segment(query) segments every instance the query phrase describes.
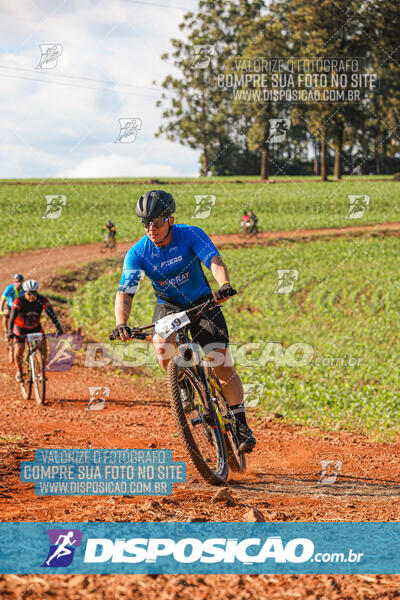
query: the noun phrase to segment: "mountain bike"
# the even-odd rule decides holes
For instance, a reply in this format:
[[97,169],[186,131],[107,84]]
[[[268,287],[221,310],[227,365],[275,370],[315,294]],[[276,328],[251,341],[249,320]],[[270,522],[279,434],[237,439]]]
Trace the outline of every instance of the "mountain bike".
[[44,368],[45,367],[43,355],[39,343],[45,337],[54,337],[57,334],[48,334],[45,336],[42,332],[26,334],[26,348],[22,364],[22,380],[19,384],[23,398],[29,400],[31,396],[32,388],[33,387],[37,405],[43,404],[45,400],[46,384],[46,380]]
[[221,385],[214,370],[207,364],[200,345],[192,340],[189,330],[190,324],[219,303],[212,298],[201,304],[180,312],[170,314],[151,324],[136,328],[131,338],[144,339],[145,331],[154,327],[156,332],[165,339],[174,334],[178,354],[169,361],[166,374],[169,399],[175,421],[183,443],[194,465],[201,476],[209,483],[213,485],[223,484],[227,479],[229,468],[233,471],[242,472],[246,470],[245,456],[238,449],[240,443],[237,434],[235,418],[224,396]]
[[258,234],[258,228],[256,223],[252,223],[248,222],[244,223],[243,220],[240,224],[239,229],[239,235],[242,237],[251,237]]

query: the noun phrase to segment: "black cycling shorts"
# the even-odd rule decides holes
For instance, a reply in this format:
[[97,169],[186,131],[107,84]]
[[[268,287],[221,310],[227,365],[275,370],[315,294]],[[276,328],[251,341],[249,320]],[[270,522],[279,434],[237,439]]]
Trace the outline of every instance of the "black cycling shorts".
[[13,329],[13,333],[15,334],[14,342],[17,343],[25,343],[26,339],[26,334],[43,332],[43,330],[41,324],[40,324],[35,327],[31,329],[22,328],[18,325],[14,325]]
[[[223,348],[227,348],[229,344],[229,334],[226,322],[222,311],[220,307],[216,306],[208,311],[199,319],[192,323],[189,327],[193,341],[199,343],[202,348],[206,350],[206,354],[216,349]],[[165,316],[174,312],[180,312],[204,302],[214,296],[208,295],[197,300],[189,306],[184,308],[168,303],[161,303],[157,305],[153,315],[153,322],[157,321]],[[152,332],[154,335],[154,328]]]

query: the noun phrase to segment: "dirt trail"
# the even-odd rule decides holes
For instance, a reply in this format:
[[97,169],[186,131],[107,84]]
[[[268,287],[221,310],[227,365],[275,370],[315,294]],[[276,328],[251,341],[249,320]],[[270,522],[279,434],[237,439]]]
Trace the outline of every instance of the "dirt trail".
[[[65,246],[22,252],[0,257],[0,288],[3,289],[9,282],[15,272],[21,271],[27,276],[40,280],[54,274],[55,269],[77,268],[80,264],[114,255],[124,255],[136,240],[131,241],[119,241],[116,250],[103,253],[100,243]],[[211,236],[211,238],[218,248],[231,247],[249,247],[255,245],[273,245],[283,241],[310,241],[316,239],[328,239],[339,237],[374,234],[389,235],[400,235],[400,222],[393,222],[373,225],[359,225],[342,228],[306,229],[275,231],[264,231],[250,238],[244,238],[237,234],[222,234]]]
[[[204,483],[191,464],[176,433],[165,389],[149,380],[134,384],[130,378],[99,369],[89,369],[75,364],[68,373],[48,373],[48,405],[39,408],[32,402],[23,401],[12,378],[14,370],[6,363],[4,347],[0,356],[1,399],[0,442],[0,512],[3,521],[224,521],[244,521],[249,510],[254,507],[261,511],[266,521],[398,521],[400,512],[400,443],[386,444],[370,443],[365,437],[344,433],[324,433],[317,429],[290,425],[275,419],[257,416],[250,410],[249,418],[258,440],[257,450],[248,460],[248,471],[244,475],[231,477],[226,485],[233,498],[233,503],[212,502],[216,489]],[[132,591],[142,589],[147,598],[217,598],[222,597],[223,582],[229,582],[229,598],[279,598],[291,596],[317,598],[376,598],[373,593],[386,589],[385,598],[396,598],[400,577],[286,576],[216,577],[184,576],[138,576],[120,577],[80,576],[72,577],[4,576],[0,581],[0,597],[5,598],[82,598],[133,598]],[[58,497],[36,496],[32,484],[21,483],[19,479],[20,460],[33,460],[35,448],[73,448],[167,448],[172,450],[174,460],[187,460],[187,482],[175,485],[170,497]],[[89,385],[110,386],[110,398],[102,411],[87,411]],[[321,460],[342,460],[342,470],[333,485],[320,484]],[[368,588],[370,595],[360,592]],[[29,596],[21,595],[28,589]]]
[[[0,185],[20,185],[24,186],[57,185],[110,185],[174,185],[194,185],[205,184],[209,185],[254,184],[258,185],[261,184],[298,183],[320,183],[339,182],[332,179],[325,180],[305,178],[287,179],[272,178],[266,179],[239,179],[215,180],[208,178],[198,178],[189,180],[168,180],[164,181],[159,179],[128,180],[103,180],[99,179],[83,180],[77,180],[71,179],[65,180],[61,179],[57,180],[46,179],[28,181],[30,180],[1,180]],[[384,182],[396,181],[397,180],[383,177],[379,178],[369,179],[365,177],[356,177],[352,176],[351,179],[341,181]]]
[[[257,450],[248,458],[248,473],[230,478],[226,486],[233,497],[233,503],[212,501],[216,490],[203,482],[191,464],[176,433],[165,389],[150,378],[132,379],[125,373],[118,375],[110,370],[84,368],[81,356],[68,373],[48,373],[48,403],[38,408],[33,401],[22,401],[13,378],[13,368],[7,363],[4,341],[0,347],[0,512],[2,521],[244,521],[250,508],[260,509],[266,521],[398,521],[400,513],[400,442],[392,444],[373,443],[363,436],[339,432],[324,432],[315,428],[290,425],[279,419],[258,416],[250,409],[249,419],[258,440]],[[107,598],[189,598],[193,600],[204,598],[287,598],[291,597],[326,598],[398,598],[399,576],[159,576],[6,576],[0,577],[0,598]],[[19,482],[20,460],[33,460],[35,448],[72,448],[167,448],[172,450],[174,460],[187,460],[187,482],[175,485],[170,497],[67,497],[35,496],[33,485]],[[52,274],[56,268],[64,268],[101,257],[99,245],[86,245],[48,251],[43,250],[1,259],[3,269],[20,270],[40,278]],[[110,397],[102,411],[87,411],[90,385],[110,387]],[[341,460],[342,469],[333,485],[320,484],[321,460]],[[230,242],[238,236],[218,236],[216,243]],[[400,224],[390,224],[389,230],[400,231]]]

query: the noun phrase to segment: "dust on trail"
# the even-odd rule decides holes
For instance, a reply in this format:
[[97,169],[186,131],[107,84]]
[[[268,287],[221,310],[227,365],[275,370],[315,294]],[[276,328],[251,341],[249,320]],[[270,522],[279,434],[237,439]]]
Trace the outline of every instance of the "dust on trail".
[[[324,432],[315,428],[290,425],[280,420],[258,415],[249,409],[249,420],[258,440],[257,449],[248,459],[248,473],[228,479],[227,486],[234,502],[212,501],[216,489],[206,484],[194,469],[176,433],[165,387],[149,377],[133,380],[125,372],[118,376],[113,370],[85,368],[81,357],[68,373],[49,373],[47,404],[38,408],[34,402],[22,400],[13,377],[14,369],[8,364],[5,345],[2,341],[0,349],[0,512],[2,521],[198,521],[241,522],[251,507],[260,510],[267,521],[398,521],[400,512],[400,443],[373,443],[364,436],[341,432]],[[141,597],[162,599],[173,598],[283,598],[288,597],[329,598],[397,598],[400,581],[398,576],[172,576],[10,576],[0,576],[0,597],[5,598],[99,598],[112,599]],[[20,482],[19,469],[21,460],[33,460],[36,448],[167,448],[172,450],[173,460],[187,460],[187,482],[173,485],[173,494],[168,497],[67,497],[35,496],[33,485]],[[12,271],[27,271],[27,264],[36,265],[41,278],[53,274],[55,268],[66,268],[101,257],[99,244],[42,251],[0,259],[13,266]],[[90,384],[110,387],[110,397],[102,411],[87,411]],[[320,484],[322,460],[342,461],[342,469],[333,485]],[[231,244],[233,235],[213,238],[220,246],[223,238]],[[124,251],[120,243],[118,252]]]

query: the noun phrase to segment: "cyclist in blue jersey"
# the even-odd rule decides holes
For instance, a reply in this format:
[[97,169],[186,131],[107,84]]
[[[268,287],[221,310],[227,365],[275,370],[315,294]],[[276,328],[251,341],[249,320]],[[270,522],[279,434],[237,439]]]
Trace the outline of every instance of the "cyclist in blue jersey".
[[6,287],[1,297],[0,306],[0,312],[3,316],[4,339],[7,340],[8,336],[8,322],[11,310],[11,307],[14,300],[15,299],[24,294],[22,286],[24,279],[23,275],[17,272],[14,276],[14,282]]
[[[131,310],[132,301],[143,273],[151,280],[157,300],[153,322],[171,313],[197,305],[212,297],[211,289],[203,272],[201,264],[210,270],[219,287],[215,294],[216,300],[222,300],[229,297],[235,292],[231,285],[227,268],[214,244],[200,227],[174,224],[175,202],[171,194],[161,190],[151,190],[140,197],[137,203],[136,212],[144,227],[146,234],[126,254],[115,304],[116,327],[113,331],[113,336],[124,341],[130,339],[133,329],[127,325]],[[224,395],[236,418],[241,443],[239,449],[243,452],[251,452],[257,442],[247,423],[243,401],[243,388],[239,377],[233,366],[229,350],[229,332],[221,309],[217,306],[190,326],[193,339],[201,345],[210,360],[223,388]],[[171,357],[171,338],[164,340],[154,332],[153,339],[161,368],[165,371]]]

